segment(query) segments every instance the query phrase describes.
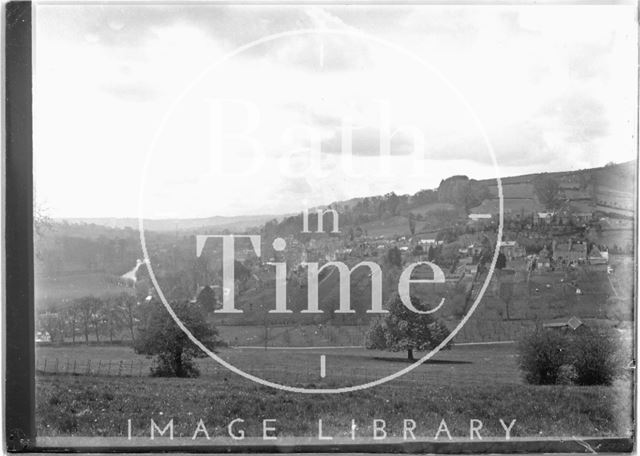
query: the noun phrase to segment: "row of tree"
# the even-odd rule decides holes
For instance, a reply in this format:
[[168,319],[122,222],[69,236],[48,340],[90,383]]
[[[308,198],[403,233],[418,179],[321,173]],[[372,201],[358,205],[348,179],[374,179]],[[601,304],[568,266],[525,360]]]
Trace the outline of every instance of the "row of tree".
[[93,296],[86,296],[42,312],[38,315],[37,322],[38,331],[44,335],[47,335],[52,342],[75,341],[82,338],[87,344],[94,335],[96,343],[106,339],[112,342],[123,339],[123,333],[127,334],[130,340],[135,340],[135,329],[140,317],[141,308],[137,303],[136,297],[124,292],[123,293],[102,298]]

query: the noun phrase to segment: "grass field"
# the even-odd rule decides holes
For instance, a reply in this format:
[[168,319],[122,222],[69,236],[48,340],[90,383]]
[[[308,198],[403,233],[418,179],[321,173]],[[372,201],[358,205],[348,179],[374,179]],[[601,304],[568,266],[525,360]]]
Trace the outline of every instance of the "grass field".
[[150,418],[163,427],[173,418],[175,436],[192,436],[199,420],[203,419],[211,434],[225,435],[227,423],[239,417],[246,421],[242,425],[249,438],[262,436],[262,419],[277,419],[277,436],[317,436],[317,419],[323,419],[323,435],[348,436],[352,419],[356,420],[358,436],[371,438],[373,419],[384,419],[389,436],[401,436],[404,418],[416,420],[416,437],[433,438],[442,419],[446,420],[447,425],[453,437],[468,437],[471,418],[483,421],[483,438],[505,436],[499,418],[508,423],[516,419],[512,432],[512,437],[628,436],[631,429],[631,402],[628,385],[609,387],[540,387],[524,385],[499,385],[489,382],[471,387],[453,382],[447,385],[433,385],[426,381],[410,390],[384,386],[352,393],[319,396],[288,393],[239,381],[212,381],[208,378],[180,379],[83,377],[43,375],[37,378],[37,428],[39,436],[101,436],[118,437],[127,435],[127,419],[132,418],[132,435],[149,435]]
[[[349,386],[369,382],[389,375],[409,365],[405,352],[392,353],[356,348],[316,348],[300,350],[247,348],[243,349],[221,349],[219,355],[222,359],[245,371],[274,382],[323,385],[329,383],[341,386]],[[429,361],[393,382],[399,388],[410,388],[424,384],[444,386],[455,382],[462,385],[480,385],[490,382],[496,384],[520,384],[521,380],[517,365],[517,355],[513,344],[461,346],[439,352]],[[90,346],[77,345],[60,347],[41,347],[36,351],[39,371],[67,373],[133,376],[146,376],[153,361],[149,358],[137,354],[128,346]],[[209,357],[196,360],[204,377],[226,381],[234,381],[242,378],[230,372]],[[320,379],[320,355],[326,355],[326,379]],[[427,353],[415,353],[416,358]]]

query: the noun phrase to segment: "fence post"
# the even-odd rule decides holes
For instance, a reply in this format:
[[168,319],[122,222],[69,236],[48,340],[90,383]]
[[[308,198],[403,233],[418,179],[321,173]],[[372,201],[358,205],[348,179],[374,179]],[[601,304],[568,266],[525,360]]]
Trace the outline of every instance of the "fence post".
[[77,373],[76,372],[76,361],[74,358],[73,369],[73,374]]
[[87,375],[90,375],[91,373],[91,360],[89,359],[87,363]]
[[119,363],[118,376],[120,377],[122,374],[122,370],[123,362],[121,359]]
[[57,374],[58,372],[58,365],[59,361],[57,357],[56,360],[55,366],[54,370],[54,373]]
[[69,359],[67,358],[65,365],[65,374],[68,374],[69,372]]
[[47,362],[47,358],[45,358],[44,361],[44,365],[43,372],[45,372],[46,374]]
[[102,361],[100,358],[97,370],[97,374],[98,376],[100,375],[101,363],[102,365]]
[[139,375],[140,376],[142,376],[142,372],[143,362],[144,361],[140,360]]

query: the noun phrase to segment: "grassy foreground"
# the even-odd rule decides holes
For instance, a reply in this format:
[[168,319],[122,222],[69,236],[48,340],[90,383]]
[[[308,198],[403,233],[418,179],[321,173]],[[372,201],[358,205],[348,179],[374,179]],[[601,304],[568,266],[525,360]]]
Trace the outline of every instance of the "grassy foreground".
[[334,395],[308,395],[289,393],[255,385],[231,376],[228,381],[214,382],[210,379],[173,379],[52,375],[40,375],[37,379],[37,427],[39,436],[96,436],[123,437],[127,435],[127,419],[132,418],[133,435],[148,436],[151,418],[162,428],[173,418],[176,436],[191,437],[201,418],[211,436],[224,437],[230,421],[240,417],[246,421],[241,425],[248,437],[262,437],[262,419],[276,419],[278,436],[318,436],[318,418],[323,420],[323,435],[349,436],[352,418],[356,420],[358,437],[372,437],[374,419],[384,419],[389,437],[402,437],[404,418],[416,421],[415,437],[433,438],[443,418],[453,437],[469,437],[469,420],[475,419],[483,421],[482,436],[504,438],[505,433],[499,421],[517,420],[510,434],[514,437],[628,436],[631,428],[631,389],[628,383],[619,383],[611,387],[535,386],[512,384],[422,386],[411,390],[382,386],[364,391]]

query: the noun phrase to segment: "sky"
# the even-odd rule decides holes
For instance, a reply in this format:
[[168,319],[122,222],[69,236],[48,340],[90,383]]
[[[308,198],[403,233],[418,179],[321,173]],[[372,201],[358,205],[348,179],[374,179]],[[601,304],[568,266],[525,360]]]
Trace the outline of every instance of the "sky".
[[482,5],[231,6],[227,5],[67,5],[41,4],[36,7],[34,79],[34,176],[37,202],[50,217],[126,217],[171,218],[293,213],[308,207],[356,197],[389,193],[409,193],[437,187],[442,178],[460,174],[480,178],[587,168],[636,159],[637,47],[636,9],[634,5]]

